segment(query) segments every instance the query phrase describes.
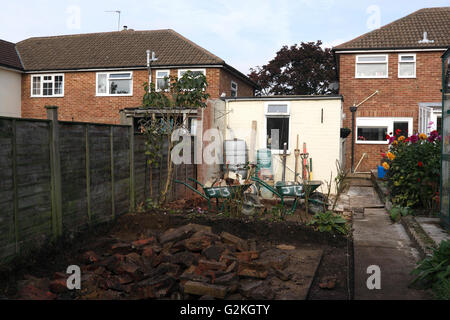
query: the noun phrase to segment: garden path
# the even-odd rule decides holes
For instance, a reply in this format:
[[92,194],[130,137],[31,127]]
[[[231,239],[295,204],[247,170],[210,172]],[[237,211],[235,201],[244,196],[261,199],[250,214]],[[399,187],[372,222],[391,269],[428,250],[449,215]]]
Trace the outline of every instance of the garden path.
[[[430,299],[429,292],[413,289],[408,287],[413,277],[410,273],[415,267],[419,257],[419,253],[401,224],[393,224],[373,187],[366,182],[361,186],[352,182],[346,194],[349,200],[350,208],[353,212],[354,265],[355,281],[354,299],[359,300],[405,300]],[[369,289],[367,284],[369,278],[373,275],[373,271],[368,273],[368,267],[377,266],[380,270],[380,289]]]

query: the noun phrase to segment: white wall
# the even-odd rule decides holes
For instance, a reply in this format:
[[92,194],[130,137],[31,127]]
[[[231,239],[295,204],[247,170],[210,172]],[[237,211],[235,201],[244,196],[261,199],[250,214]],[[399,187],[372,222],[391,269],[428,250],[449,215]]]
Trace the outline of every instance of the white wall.
[[[340,133],[342,118],[342,101],[338,99],[319,99],[315,100],[290,100],[290,138],[289,155],[287,159],[287,165],[286,176],[286,181],[294,181],[295,160],[294,151],[296,147],[297,133],[299,137],[299,148],[302,152],[304,141],[307,145],[307,151],[312,159],[313,173],[313,180],[329,181],[331,172],[336,178],[336,160],[340,160],[342,156]],[[230,100],[227,104],[227,124],[229,128],[226,132],[226,139],[237,138],[246,140],[248,147],[250,146],[252,121],[257,121],[257,130],[256,149],[265,148],[266,130],[265,101],[256,99],[251,101]],[[282,175],[282,164],[280,155],[273,155],[273,161],[275,180],[280,182]],[[301,174],[301,158],[298,162],[298,169]],[[320,118],[323,108],[323,124]],[[276,101],[269,101],[275,104]]]
[[12,71],[0,68],[0,116],[11,117],[21,117],[21,74],[17,72]]

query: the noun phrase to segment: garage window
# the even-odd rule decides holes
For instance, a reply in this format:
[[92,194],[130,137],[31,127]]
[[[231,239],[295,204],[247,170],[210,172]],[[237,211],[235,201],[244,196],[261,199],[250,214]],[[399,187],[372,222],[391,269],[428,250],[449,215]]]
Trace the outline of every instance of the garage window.
[[266,144],[267,148],[272,149],[272,152],[279,153],[283,152],[284,143],[287,143],[287,149],[289,150],[290,115],[290,108],[289,104],[285,103],[266,103],[265,107],[266,123]]
[[389,144],[385,136],[394,134],[398,130],[400,130],[400,135],[404,135],[406,137],[412,134],[412,128],[413,118],[356,118],[356,143],[363,144]]

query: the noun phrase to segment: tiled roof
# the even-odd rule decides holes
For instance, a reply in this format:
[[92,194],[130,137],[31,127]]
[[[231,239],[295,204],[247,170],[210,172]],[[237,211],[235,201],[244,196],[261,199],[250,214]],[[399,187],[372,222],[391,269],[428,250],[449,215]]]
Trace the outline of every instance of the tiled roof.
[[22,63],[21,65],[20,59],[16,50],[16,47],[14,43],[12,43],[2,40],[0,40],[0,66],[21,70],[22,68]]
[[[450,7],[437,7],[433,8],[424,8],[380,28],[360,36],[352,40],[332,48],[335,50],[356,49],[378,49],[401,48],[444,48],[450,46]],[[424,32],[427,32],[427,39],[435,41],[431,43],[419,43],[424,37]]]
[[31,38],[17,43],[17,47],[26,71],[83,69],[97,68],[142,67],[146,66],[146,50],[149,49],[155,52],[159,60],[153,63],[154,66],[203,65],[226,64],[223,60],[204,49],[172,30],[165,30],[139,31],[130,30],[115,32],[84,34],[62,36]]

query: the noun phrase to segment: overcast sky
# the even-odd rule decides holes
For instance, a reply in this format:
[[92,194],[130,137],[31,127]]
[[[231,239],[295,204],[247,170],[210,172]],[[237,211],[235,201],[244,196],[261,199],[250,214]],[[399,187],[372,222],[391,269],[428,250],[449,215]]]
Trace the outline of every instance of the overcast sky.
[[333,46],[356,37],[395,20],[424,7],[450,6],[450,0],[280,0],[276,1],[252,0],[124,0],[68,0],[64,1],[44,0],[31,0],[11,1],[1,0],[0,19],[0,39],[17,42],[30,37],[113,31],[117,31],[118,15],[114,13],[106,13],[105,10],[121,10],[121,24],[137,30],[167,29],[171,28],[225,60],[229,64],[248,74],[249,68],[267,63],[283,45],[291,45],[302,42],[321,40],[327,46]]

